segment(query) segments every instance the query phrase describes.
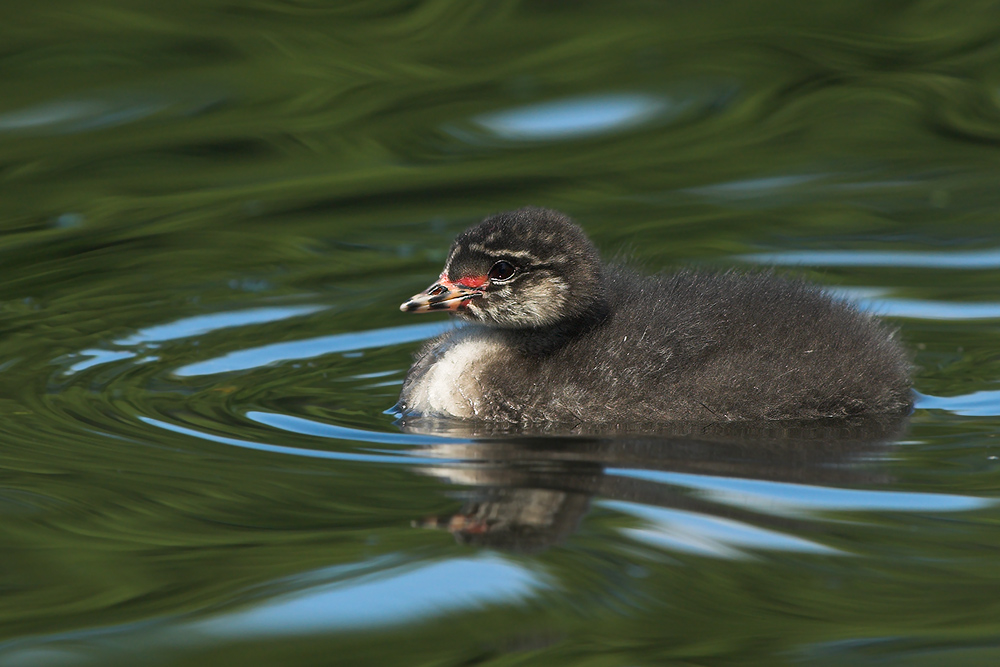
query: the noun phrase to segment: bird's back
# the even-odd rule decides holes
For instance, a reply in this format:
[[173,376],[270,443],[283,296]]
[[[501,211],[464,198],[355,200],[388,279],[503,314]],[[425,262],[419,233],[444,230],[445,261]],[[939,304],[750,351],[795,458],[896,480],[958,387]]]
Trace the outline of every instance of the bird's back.
[[717,273],[686,271],[660,276],[640,276],[625,268],[611,267],[604,271],[610,310],[604,320],[543,355],[522,355],[512,350],[497,356],[498,363],[476,380],[487,394],[484,404],[494,406],[495,414],[486,418],[520,421],[578,421],[617,423],[636,423],[684,420],[805,419],[903,411],[910,409],[909,360],[895,341],[893,331],[866,314],[804,282],[767,273]]

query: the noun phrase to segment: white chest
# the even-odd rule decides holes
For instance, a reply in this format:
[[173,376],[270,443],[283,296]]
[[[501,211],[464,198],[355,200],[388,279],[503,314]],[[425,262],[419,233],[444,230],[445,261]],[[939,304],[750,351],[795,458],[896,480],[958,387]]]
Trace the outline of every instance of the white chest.
[[486,374],[501,347],[489,338],[458,335],[446,344],[448,348],[442,353],[438,351],[438,357],[411,390],[407,399],[408,409],[421,414],[466,418],[475,418],[483,406],[483,389],[491,380]]

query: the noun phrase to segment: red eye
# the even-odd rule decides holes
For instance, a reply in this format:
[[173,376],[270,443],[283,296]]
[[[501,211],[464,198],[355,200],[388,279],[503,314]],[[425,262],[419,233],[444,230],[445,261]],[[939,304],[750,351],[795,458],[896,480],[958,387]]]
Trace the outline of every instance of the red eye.
[[516,268],[509,262],[502,260],[495,263],[488,273],[488,275],[491,281],[499,281],[501,282],[509,279],[514,275]]

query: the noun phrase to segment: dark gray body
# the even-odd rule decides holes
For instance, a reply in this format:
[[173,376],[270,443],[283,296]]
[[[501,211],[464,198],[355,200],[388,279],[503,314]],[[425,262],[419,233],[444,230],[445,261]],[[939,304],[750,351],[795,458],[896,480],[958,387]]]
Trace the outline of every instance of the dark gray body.
[[769,273],[715,273],[688,271],[650,278],[619,267],[605,267],[601,273],[607,309],[578,326],[532,330],[499,328],[473,324],[433,339],[420,351],[404,383],[400,404],[406,414],[433,414],[488,421],[635,424],[685,420],[708,421],[806,419],[909,411],[912,403],[909,360],[890,329],[876,319],[802,281],[779,277]]

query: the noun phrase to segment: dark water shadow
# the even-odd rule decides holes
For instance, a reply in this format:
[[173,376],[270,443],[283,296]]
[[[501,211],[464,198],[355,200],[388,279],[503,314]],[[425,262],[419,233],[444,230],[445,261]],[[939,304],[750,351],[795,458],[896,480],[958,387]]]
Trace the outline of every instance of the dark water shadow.
[[816,487],[879,487],[892,481],[884,466],[877,465],[906,430],[908,416],[816,423],[720,424],[676,424],[641,433],[603,430],[585,426],[566,429],[555,426],[531,429],[430,419],[399,423],[404,432],[466,438],[466,442],[443,442],[420,447],[414,454],[427,458],[441,458],[442,464],[421,467],[420,472],[466,487],[464,506],[453,515],[428,517],[414,522],[415,526],[449,530],[460,543],[516,552],[536,553],[564,541],[575,532],[595,497],[677,510],[733,520],[780,532],[801,532],[809,522],[791,516],[761,512],[759,508],[721,504],[696,492],[685,482],[693,478],[751,480]]

